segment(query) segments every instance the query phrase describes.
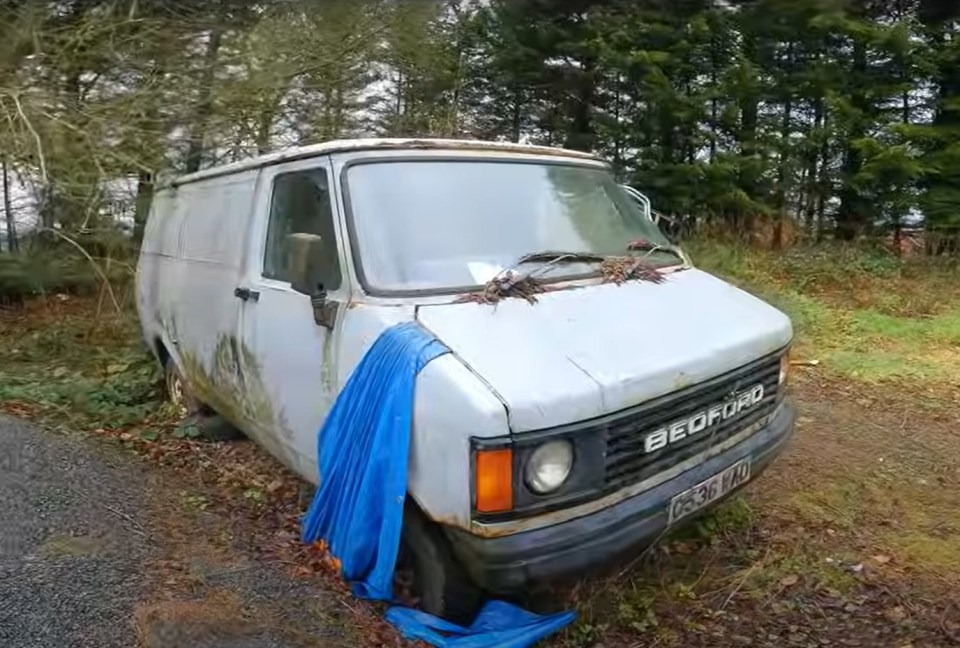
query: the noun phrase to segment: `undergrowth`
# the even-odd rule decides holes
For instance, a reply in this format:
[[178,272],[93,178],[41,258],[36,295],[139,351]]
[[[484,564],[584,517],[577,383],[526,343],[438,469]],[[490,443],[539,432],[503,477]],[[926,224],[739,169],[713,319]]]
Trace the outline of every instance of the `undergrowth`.
[[791,316],[797,335],[797,350],[801,359],[817,361],[828,372],[869,382],[909,379],[933,383],[951,382],[960,378],[960,271],[955,263],[924,260],[902,260],[886,252],[834,246],[766,253],[729,244],[695,245],[691,252],[695,263],[768,300]]
[[[612,637],[649,638],[649,645],[679,645],[688,634],[755,607],[790,614],[793,606],[846,596],[862,584],[861,561],[892,573],[920,572],[940,578],[959,573],[957,527],[948,520],[956,509],[954,480],[943,466],[951,453],[923,453],[932,466],[919,471],[917,461],[900,458],[903,472],[893,475],[847,462],[837,450],[854,453],[865,463],[875,462],[873,447],[890,447],[885,466],[893,465],[892,454],[917,445],[895,442],[900,436],[914,433],[899,422],[867,436],[857,415],[847,414],[832,421],[810,423],[802,429],[792,458],[800,465],[775,468],[740,495],[666,539],[637,567],[573,590],[565,600],[579,609],[582,619],[557,642],[565,646],[607,645]],[[809,374],[811,383],[838,377],[850,384],[896,381],[914,386],[918,393],[958,377],[960,338],[960,297],[955,289],[960,273],[951,266],[905,262],[880,253],[837,250],[770,253],[716,244],[691,248],[695,264],[771,301],[792,316],[797,334],[797,360],[820,360]],[[114,312],[101,287],[85,297],[50,294],[0,314],[0,404],[10,412],[38,416],[76,430],[122,430],[149,444],[167,423],[158,368],[140,343],[138,325],[133,311]],[[184,503],[202,511],[211,501],[187,493]],[[835,394],[823,395],[827,409],[835,408]],[[243,476],[244,498],[252,491]],[[820,416],[813,408],[803,414],[808,418]],[[864,406],[882,408],[882,399]],[[930,422],[942,415],[931,409]]]
[[129,310],[118,313],[101,304],[100,316],[95,316],[96,300],[60,295],[30,302],[23,310],[8,312],[0,317],[0,401],[11,411],[22,410],[77,429],[120,428],[134,426],[163,410],[160,376],[157,365],[139,343],[135,316]]

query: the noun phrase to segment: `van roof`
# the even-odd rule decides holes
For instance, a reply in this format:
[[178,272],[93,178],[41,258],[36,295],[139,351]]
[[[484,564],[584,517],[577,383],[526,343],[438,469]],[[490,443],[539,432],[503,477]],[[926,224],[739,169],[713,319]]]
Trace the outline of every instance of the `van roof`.
[[501,151],[555,156],[595,161],[603,161],[593,154],[567,149],[505,142],[457,139],[423,138],[358,138],[336,140],[300,147],[294,147],[224,165],[209,168],[193,173],[172,178],[169,183],[174,186],[190,183],[207,178],[231,174],[284,162],[341,152],[383,149],[452,149],[486,151]]

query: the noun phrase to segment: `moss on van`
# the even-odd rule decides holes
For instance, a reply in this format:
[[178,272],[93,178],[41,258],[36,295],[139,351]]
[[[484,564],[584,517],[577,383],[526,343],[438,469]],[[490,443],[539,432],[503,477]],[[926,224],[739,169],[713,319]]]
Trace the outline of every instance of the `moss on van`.
[[[195,396],[233,424],[248,424],[259,430],[276,432],[288,439],[293,436],[282,410],[275,407],[261,374],[262,366],[253,352],[238,336],[220,333],[211,358],[201,357],[193,348],[180,348],[181,370]],[[171,334],[180,339],[174,318],[160,320]]]

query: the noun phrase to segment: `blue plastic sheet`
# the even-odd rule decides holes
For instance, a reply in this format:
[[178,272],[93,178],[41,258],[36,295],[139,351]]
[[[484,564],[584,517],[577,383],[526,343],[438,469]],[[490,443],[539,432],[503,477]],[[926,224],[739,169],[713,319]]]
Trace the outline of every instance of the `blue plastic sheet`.
[[400,539],[406,488],[414,386],[417,373],[431,360],[449,350],[413,322],[388,328],[374,343],[361,360],[336,400],[319,434],[318,445],[319,487],[303,522],[302,537],[308,543],[325,539],[332,555],[341,560],[344,578],[353,585],[354,594],[362,598],[391,601],[393,577]]
[[573,611],[544,616],[538,615],[501,601],[492,600],[486,603],[473,623],[467,628],[451,623],[420,611],[397,607],[390,608],[386,614],[386,619],[400,630],[404,637],[411,639],[419,639],[439,648],[526,648],[566,626],[577,618]]
[[[344,578],[352,584],[353,594],[361,598],[392,601],[392,584],[402,528],[416,375],[432,360],[448,352],[446,347],[415,323],[403,323],[385,330],[359,363],[336,400],[320,432],[318,442],[319,487],[302,523],[302,537],[305,542],[327,541],[331,554],[341,561]],[[569,624],[576,617],[573,612],[541,617],[501,601],[489,601],[470,627],[464,628],[418,611],[393,606],[386,616],[406,637],[420,639],[440,648],[524,648]]]

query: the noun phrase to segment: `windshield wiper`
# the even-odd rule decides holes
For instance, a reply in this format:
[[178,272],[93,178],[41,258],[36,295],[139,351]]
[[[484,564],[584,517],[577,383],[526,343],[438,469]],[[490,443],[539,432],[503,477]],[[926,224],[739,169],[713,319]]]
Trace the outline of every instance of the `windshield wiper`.
[[629,242],[626,249],[632,252],[637,251],[646,252],[644,258],[656,252],[661,251],[669,253],[680,259],[684,264],[688,264],[688,259],[678,247],[673,245],[660,245],[641,238]]
[[[499,285],[501,290],[509,290],[519,284],[525,283],[534,278],[535,275],[544,273],[552,266],[562,263],[602,263],[609,257],[591,253],[545,250],[526,254],[520,257],[510,266],[497,273],[488,283]],[[525,273],[518,273],[516,269],[525,263],[539,263],[543,264]]]
[[515,261],[514,267],[525,263],[538,262],[545,262],[550,264],[563,262],[570,263],[597,263],[602,262],[608,257],[592,253],[576,252],[552,251],[547,251],[530,253],[522,256]]

